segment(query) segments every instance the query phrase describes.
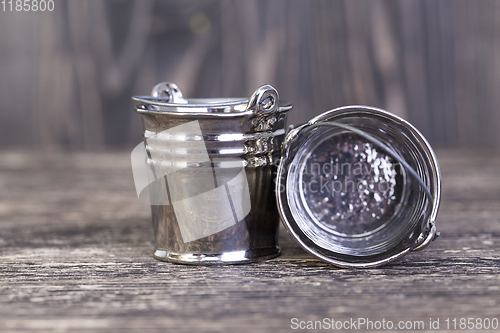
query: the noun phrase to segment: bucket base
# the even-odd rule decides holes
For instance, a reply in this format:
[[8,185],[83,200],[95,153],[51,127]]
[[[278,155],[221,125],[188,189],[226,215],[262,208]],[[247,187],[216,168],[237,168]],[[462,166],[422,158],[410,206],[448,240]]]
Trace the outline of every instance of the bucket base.
[[228,252],[217,254],[202,254],[182,253],[178,253],[162,250],[155,250],[153,257],[159,260],[164,261],[181,264],[198,265],[215,265],[240,264],[249,263],[274,258],[280,255],[280,249],[277,245],[273,247],[256,248],[247,250]]

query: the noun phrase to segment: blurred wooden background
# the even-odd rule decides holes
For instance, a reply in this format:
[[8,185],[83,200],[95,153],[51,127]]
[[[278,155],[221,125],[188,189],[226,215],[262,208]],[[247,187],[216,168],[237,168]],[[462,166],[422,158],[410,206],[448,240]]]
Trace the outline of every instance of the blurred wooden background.
[[140,141],[141,127],[139,116],[134,113],[130,95],[148,94],[155,83],[167,80],[176,83],[187,97],[249,96],[260,84],[268,83],[276,86],[282,98],[295,103],[290,122],[297,124],[334,107],[351,104],[364,104],[385,108],[407,119],[420,129],[435,147],[500,147],[500,1],[436,0],[262,1],[144,1],[88,0],[68,1],[56,0],[54,12],[32,13],[0,11],[0,148],[28,147],[32,148],[95,149],[106,147],[132,147]]

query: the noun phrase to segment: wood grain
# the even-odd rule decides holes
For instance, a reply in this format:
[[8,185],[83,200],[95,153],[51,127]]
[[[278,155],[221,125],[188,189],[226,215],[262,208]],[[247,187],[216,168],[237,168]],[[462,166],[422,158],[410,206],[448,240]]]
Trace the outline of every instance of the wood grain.
[[[400,0],[315,0],[179,1],[143,0],[138,1],[80,0],[76,1],[57,1],[54,12],[10,12],[0,10],[0,141],[0,147],[81,148],[133,145],[140,140],[140,118],[133,113],[132,95],[148,94],[159,81],[171,81],[177,84],[187,97],[224,97],[249,96],[258,86],[268,83],[278,88],[281,98],[292,102],[296,107],[290,115],[292,124],[302,123],[323,112],[343,105],[360,104],[384,108],[409,120],[437,147],[500,147],[500,131],[496,130],[500,120],[500,35],[500,2],[493,0]],[[196,29],[201,24],[207,26],[203,29]]]
[[448,151],[437,151],[443,175],[443,199],[438,220],[438,228],[442,236],[424,251],[411,254],[392,264],[378,269],[354,270],[337,269],[314,258],[305,252],[281,229],[282,254],[279,258],[256,264],[219,267],[195,267],[159,262],[152,258],[152,230],[149,208],[141,204],[135,196],[128,152],[82,153],[45,153],[10,151],[0,151],[0,332],[95,332],[99,331],[142,332],[268,332],[289,331],[291,317],[306,320],[365,318],[372,320],[424,320],[427,330],[429,318],[440,318],[442,326],[445,318],[500,318],[500,177],[500,152]]

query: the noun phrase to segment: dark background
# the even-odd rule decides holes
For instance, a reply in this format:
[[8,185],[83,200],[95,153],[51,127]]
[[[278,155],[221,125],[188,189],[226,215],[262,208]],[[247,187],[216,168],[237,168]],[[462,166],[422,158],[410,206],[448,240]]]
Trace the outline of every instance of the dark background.
[[140,117],[133,112],[132,95],[147,94],[158,81],[176,82],[186,97],[248,97],[260,84],[269,83],[276,87],[282,97],[295,105],[290,122],[297,124],[330,109],[347,104],[364,104],[384,108],[409,120],[437,147],[499,148],[500,142],[500,1],[473,0],[335,1],[145,1],[55,0],[55,11],[42,13],[0,12],[0,148],[89,149],[132,147],[140,141],[141,129]]

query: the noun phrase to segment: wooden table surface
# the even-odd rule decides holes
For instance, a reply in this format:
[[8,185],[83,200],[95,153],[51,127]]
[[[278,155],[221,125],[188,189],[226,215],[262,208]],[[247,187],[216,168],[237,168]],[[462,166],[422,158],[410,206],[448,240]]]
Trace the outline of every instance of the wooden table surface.
[[366,318],[372,321],[423,321],[429,330],[429,318],[440,319],[440,330],[446,329],[446,318],[500,318],[500,152],[437,151],[443,178],[443,198],[437,222],[441,237],[423,251],[411,254],[390,265],[375,269],[355,270],[339,269],[318,260],[305,252],[281,229],[282,254],[279,258],[255,264],[218,267],[194,267],[160,262],[152,258],[152,227],[149,207],[139,202],[135,194],[128,152],[94,153],[46,153],[3,151],[0,157],[0,331],[71,332],[85,331],[234,332],[291,331],[292,318],[307,320]]

